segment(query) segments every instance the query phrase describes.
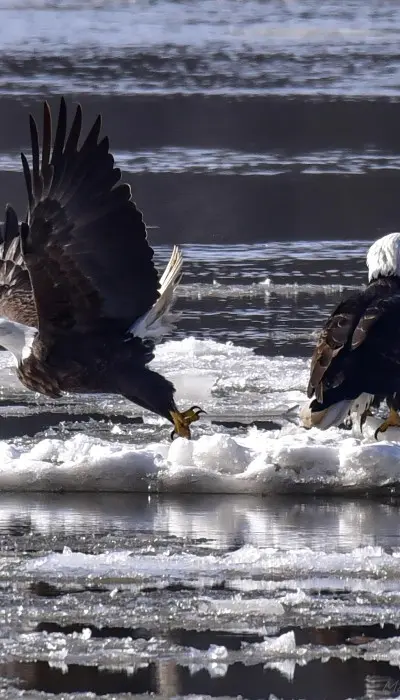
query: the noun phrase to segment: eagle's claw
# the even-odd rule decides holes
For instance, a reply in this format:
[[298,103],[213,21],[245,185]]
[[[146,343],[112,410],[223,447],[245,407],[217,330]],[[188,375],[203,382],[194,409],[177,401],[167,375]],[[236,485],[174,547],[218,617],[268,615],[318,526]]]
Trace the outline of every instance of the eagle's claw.
[[190,427],[189,429],[190,424],[198,420],[201,413],[207,413],[203,409],[195,405],[183,412],[175,411],[170,412],[171,417],[174,424],[174,429],[171,433],[171,440],[178,436],[189,439],[191,438]]
[[391,408],[388,417],[376,430],[374,435],[376,441],[379,433],[384,433],[390,427],[400,427],[400,417],[395,409]]

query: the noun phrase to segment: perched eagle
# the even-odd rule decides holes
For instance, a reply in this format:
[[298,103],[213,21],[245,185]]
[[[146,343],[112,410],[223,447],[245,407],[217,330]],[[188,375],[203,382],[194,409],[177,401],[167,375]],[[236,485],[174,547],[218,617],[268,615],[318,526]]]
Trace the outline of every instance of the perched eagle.
[[174,426],[174,433],[190,438],[190,423],[198,419],[199,409],[195,406],[181,414],[174,401],[174,386],[169,380],[146,367],[153,357],[154,344],[170,327],[171,319],[169,315],[174,289],[181,275],[182,256],[176,247],[161,280],[153,263],[153,251],[148,242],[142,215],[133,202],[129,185],[120,182],[122,173],[114,165],[107,136],[100,139],[101,117],[97,118],[84,142],[78,147],[82,124],[82,109],[78,106],[68,135],[66,103],[62,97],[53,145],[50,107],[45,102],[41,158],[36,122],[31,115],[32,169],[23,153],[22,160],[28,196],[28,212],[26,221],[20,224],[13,209],[7,205],[0,247],[0,345],[12,352],[16,361],[18,378],[26,387],[50,397],[60,397],[62,392],[118,394],[147,409],[168,419]]
[[376,241],[370,248],[367,255],[368,277],[368,286],[341,302],[324,325],[312,357],[310,376],[307,392],[309,398],[316,396],[300,413],[304,426],[309,428],[315,426],[323,430],[341,423],[352,409],[363,415],[372,401],[386,397],[390,411],[388,418],[377,430],[374,436],[392,426],[400,426],[400,419],[395,409],[399,406],[400,378],[400,233],[391,233]]

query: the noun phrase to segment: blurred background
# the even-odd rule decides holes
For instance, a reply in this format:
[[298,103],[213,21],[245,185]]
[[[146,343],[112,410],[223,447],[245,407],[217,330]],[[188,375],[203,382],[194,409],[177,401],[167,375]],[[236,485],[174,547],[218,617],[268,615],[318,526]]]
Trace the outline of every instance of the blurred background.
[[372,239],[398,226],[398,209],[400,52],[399,48],[400,4],[392,0],[322,0],[90,0],[0,0],[0,189],[3,200],[12,201],[23,216],[25,204],[24,184],[20,175],[19,150],[28,147],[27,108],[40,115],[39,101],[62,94],[82,103],[87,123],[100,111],[111,145],[150,227],[153,243],[244,243],[273,240]]

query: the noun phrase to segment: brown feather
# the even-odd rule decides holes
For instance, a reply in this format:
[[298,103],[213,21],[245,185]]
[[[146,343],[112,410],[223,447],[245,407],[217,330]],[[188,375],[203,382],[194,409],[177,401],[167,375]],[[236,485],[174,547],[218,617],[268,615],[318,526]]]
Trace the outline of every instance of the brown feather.
[[[341,302],[331,315],[322,330],[312,357],[309,383],[307,393],[310,399],[314,393],[318,403],[323,403],[327,391],[334,390],[346,382],[347,387],[352,381],[360,390],[371,394],[372,381],[370,377],[358,377],[358,373],[365,374],[364,364],[366,355],[371,358],[368,363],[372,371],[382,371],[381,367],[382,359],[386,357],[393,365],[400,361],[400,326],[392,322],[400,313],[400,280],[392,278],[374,280],[366,289]],[[360,364],[360,350],[363,358]]]
[[82,126],[82,112],[78,105],[67,139],[66,134],[66,106],[62,99],[51,160],[52,182],[49,186],[49,160],[51,131],[51,119],[47,104],[44,111],[42,170],[39,174],[39,154],[37,142],[37,126],[32,118],[31,125],[33,177],[23,156],[23,163],[29,203],[28,223],[21,228],[22,249],[34,292],[40,332],[48,337],[73,328],[86,332],[110,324],[126,331],[138,318],[149,310],[158,297],[158,276],[152,260],[153,252],[148,243],[142,216],[132,200],[129,185],[119,183],[120,172],[114,165],[107,137],[99,141],[101,119],[97,118],[82,146],[78,147]]
[[[18,361],[17,374],[24,385],[47,396],[58,397],[64,391],[88,393],[113,393],[122,395],[142,407],[165,417],[176,425],[178,413],[173,397],[175,389],[172,383],[146,366],[153,357],[154,342],[128,334],[130,326],[153,307],[159,296],[159,282],[141,213],[132,200],[130,187],[120,182],[121,172],[115,166],[107,138],[100,139],[101,119],[97,118],[81,147],[82,113],[78,106],[67,137],[66,101],[62,97],[53,145],[51,115],[47,102],[44,106],[41,154],[38,127],[31,116],[32,165],[22,153],[22,162],[27,191],[29,208],[26,221],[19,225],[15,212],[9,207],[6,211],[5,224],[0,237],[0,313],[11,319],[36,328],[29,354]],[[181,435],[189,436],[188,424],[194,417],[182,415]]]
[[0,315],[14,321],[35,327],[37,323],[36,309],[28,271],[24,262],[20,245],[20,241],[18,220],[14,210],[9,205],[6,209],[4,226],[1,231],[0,250]]
[[307,394],[309,398],[315,393],[317,400],[322,403],[323,393],[323,379],[332,362],[346,344],[351,336],[355,323],[354,319],[349,312],[346,312],[343,302],[336,309],[326,323],[320,335],[312,357],[310,374],[310,378],[307,390]]

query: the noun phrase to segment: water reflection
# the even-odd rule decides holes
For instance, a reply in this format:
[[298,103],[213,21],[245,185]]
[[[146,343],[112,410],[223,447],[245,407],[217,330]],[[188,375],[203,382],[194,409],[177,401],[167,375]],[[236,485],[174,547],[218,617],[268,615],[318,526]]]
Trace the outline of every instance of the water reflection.
[[56,694],[64,693],[89,692],[99,695],[126,693],[137,694],[153,693],[163,697],[184,696],[193,694],[214,697],[243,697],[256,700],[270,697],[313,700],[339,700],[347,698],[383,698],[392,696],[400,689],[400,671],[386,662],[367,662],[360,659],[345,661],[332,659],[324,663],[313,661],[304,666],[295,665],[292,675],[289,668],[283,664],[269,665],[257,664],[252,666],[236,663],[230,665],[214,664],[208,669],[198,669],[179,665],[172,661],[137,665],[121,670],[73,664],[69,666],[35,662],[0,664],[0,675],[18,688]]
[[136,546],[150,537],[173,539],[181,543],[209,543],[215,548],[228,550],[248,544],[259,547],[277,547],[282,550],[294,550],[298,547],[310,547],[318,552],[350,551],[357,547],[378,546],[388,549],[400,546],[400,514],[397,504],[383,503],[365,500],[342,500],[338,499],[277,497],[272,498],[217,496],[189,496],[177,498],[151,497],[144,495],[54,494],[4,495],[0,496],[0,533],[3,538],[29,538],[30,546],[39,538],[56,538],[60,548],[71,537],[84,537],[85,546],[100,537],[114,537],[122,548]]

